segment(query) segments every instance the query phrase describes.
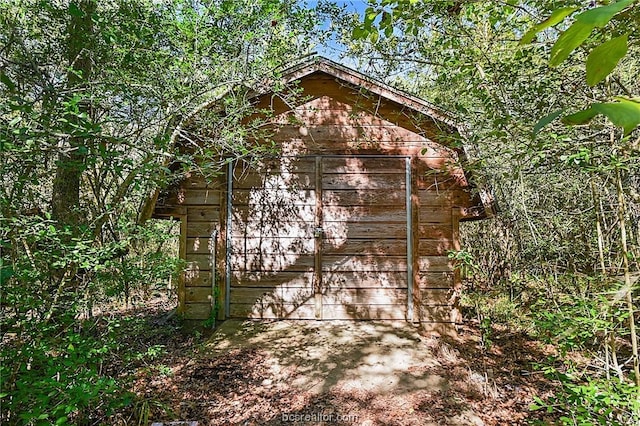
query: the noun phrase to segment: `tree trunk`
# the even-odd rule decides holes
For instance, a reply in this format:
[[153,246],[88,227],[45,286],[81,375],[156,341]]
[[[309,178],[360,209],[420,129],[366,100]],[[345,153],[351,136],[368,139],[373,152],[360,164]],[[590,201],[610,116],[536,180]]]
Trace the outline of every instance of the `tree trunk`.
[[[72,244],[72,238],[80,234],[80,226],[85,218],[80,209],[80,196],[81,180],[86,162],[88,140],[86,136],[76,134],[91,112],[88,101],[83,99],[83,92],[91,76],[93,67],[93,26],[92,15],[96,10],[96,0],[81,0],[69,9],[70,19],[67,32],[67,55],[68,63],[67,82],[68,94],[66,100],[69,104],[66,111],[67,129],[67,140],[60,143],[52,191],[51,206],[52,217],[59,228],[69,230],[62,235],[62,255],[64,256],[64,245]],[[79,282],[76,265],[70,262],[53,271],[55,288],[50,289],[55,295],[47,312],[46,321],[56,317],[75,314],[71,308],[75,301]],[[80,100],[76,101],[79,94]]]
[[[58,158],[53,186],[51,203],[52,217],[61,225],[69,225],[74,232],[82,217],[79,211],[80,203],[80,184],[86,156],[85,138],[73,135],[75,126],[80,122],[79,114],[90,114],[88,102],[80,100],[77,111],[70,111],[66,117],[69,122],[69,135],[68,146],[63,146]],[[77,3],[77,8],[70,8],[70,19],[67,36],[67,58],[69,62],[69,70],[67,74],[67,82],[71,97],[83,89],[83,85],[90,79],[92,71],[93,28],[92,15],[96,9],[96,0],[82,0]]]
[[607,273],[604,257],[604,239],[602,229],[601,220],[600,201],[597,192],[595,184],[593,174],[589,180],[593,199],[593,203],[596,215],[596,226],[598,249],[598,254],[601,272],[604,277]]

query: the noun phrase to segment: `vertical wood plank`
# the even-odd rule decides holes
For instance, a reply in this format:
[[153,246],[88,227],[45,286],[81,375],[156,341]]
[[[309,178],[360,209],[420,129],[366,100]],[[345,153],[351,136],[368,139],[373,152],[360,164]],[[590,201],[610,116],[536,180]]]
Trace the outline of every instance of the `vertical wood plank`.
[[[186,261],[187,241],[187,226],[188,226],[186,213],[180,216],[180,228],[179,251],[179,258]],[[181,315],[185,313],[186,294],[185,289],[185,271],[182,271],[179,276],[177,293],[178,297],[178,303],[177,314]]]
[[415,237],[413,233],[413,209],[412,192],[413,173],[411,161],[411,157],[407,157],[405,160],[405,183],[406,220],[405,224],[406,228],[407,244],[407,281],[408,285],[407,292],[407,318],[409,321],[413,321],[415,312],[413,300],[414,286],[414,263],[416,246],[414,245]]
[[225,293],[224,304],[225,318],[228,318],[230,314],[230,298],[231,276],[231,238],[230,238],[232,230],[232,199],[233,193],[234,161],[230,161],[228,164],[227,173],[225,205],[225,236],[226,234],[224,255],[225,263]]
[[420,206],[420,200],[418,195],[419,181],[419,171],[417,158],[415,156],[411,158],[411,191],[412,217],[411,228],[407,231],[413,233],[413,292],[412,299],[414,311],[413,321],[421,323],[423,319],[422,317],[423,309],[420,309],[422,297],[420,287],[419,272],[420,274],[418,249],[419,245],[419,228]]
[[322,156],[315,156],[315,180],[316,204],[314,224],[315,228],[314,259],[314,287],[315,309],[315,318],[322,319],[322,258],[322,246],[324,238],[322,228],[323,224],[322,199]]
[[217,319],[222,321],[228,317],[228,313],[226,304],[227,296],[226,280],[227,274],[227,264],[226,260],[227,240],[228,236],[227,229],[227,202],[229,198],[226,191],[227,186],[225,179],[224,184],[225,189],[223,192],[224,196],[220,199],[220,206],[218,230],[218,237],[214,243],[216,248],[215,271],[216,275],[215,279],[219,290],[218,300],[219,308]]
[[[456,266],[454,270],[453,289],[453,304],[451,312],[451,320],[454,324],[462,322],[462,316],[459,305],[460,298],[462,291],[462,281],[460,268]],[[460,242],[459,230],[460,214],[460,209],[455,206],[452,210],[452,245],[454,250],[459,251],[461,247]]]

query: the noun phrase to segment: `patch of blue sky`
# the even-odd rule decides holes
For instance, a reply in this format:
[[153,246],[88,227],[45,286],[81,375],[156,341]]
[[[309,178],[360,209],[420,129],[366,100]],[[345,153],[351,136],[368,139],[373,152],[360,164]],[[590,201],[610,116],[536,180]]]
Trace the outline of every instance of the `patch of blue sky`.
[[[398,77],[403,81],[403,86],[410,85],[412,72],[416,68],[421,66],[413,62],[411,58],[394,58],[397,63],[394,72],[385,71],[385,60],[378,55],[365,57],[361,56],[355,57],[349,54],[347,46],[342,43],[338,34],[332,34],[327,38],[318,42],[310,50],[321,56],[328,58],[349,67],[360,71],[372,77],[376,77],[392,85]],[[308,8],[314,8],[325,3],[334,4],[343,9],[347,15],[359,14],[359,21],[363,20],[365,11],[369,4],[367,0],[298,0],[298,4]],[[332,21],[328,17],[322,24],[321,28],[325,30],[332,30]],[[403,35],[399,29],[394,28],[394,34],[398,36]],[[378,24],[381,17],[380,14],[373,22]]]
[[[339,62],[344,62],[343,56],[347,51],[346,47],[339,39],[338,34],[334,34],[315,47],[317,54]],[[332,3],[345,10],[347,14],[352,14],[356,13],[362,17],[368,4],[367,0],[330,0],[329,3]],[[314,8],[324,2],[321,0],[298,0],[299,4],[303,5],[310,8]],[[322,28],[327,30],[331,28],[331,21],[328,19],[322,23]]]

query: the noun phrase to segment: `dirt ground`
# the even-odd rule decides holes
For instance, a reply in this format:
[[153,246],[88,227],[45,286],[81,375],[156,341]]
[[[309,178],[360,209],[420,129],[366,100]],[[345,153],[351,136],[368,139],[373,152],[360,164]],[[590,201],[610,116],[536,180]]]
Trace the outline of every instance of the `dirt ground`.
[[492,338],[494,343],[488,351],[481,348],[478,328],[472,322],[461,328],[457,338],[444,338],[420,334],[414,326],[403,322],[343,321],[283,321],[263,322],[227,320],[208,339],[198,333],[176,334],[166,333],[166,355],[157,361],[161,367],[139,369],[132,389],[146,402],[152,421],[188,420],[198,421],[200,425],[382,425],[511,425],[524,424],[541,413],[528,410],[534,395],[543,397],[553,389],[541,375],[531,371],[531,363],[547,355],[547,348],[521,335],[498,330]]
[[[402,322],[326,321],[297,321],[259,322],[230,320],[225,322],[206,345],[214,356],[223,356],[229,352],[254,352],[262,355],[270,375],[260,384],[276,390],[286,388],[313,401],[326,395],[359,401],[358,405],[347,404],[344,408],[311,403],[293,406],[291,412],[283,412],[269,424],[287,423],[287,415],[291,414],[294,419],[317,414],[317,420],[344,419],[344,423],[363,424],[378,424],[381,416],[402,415],[404,424],[416,411],[412,403],[415,399],[435,395],[446,395],[450,389],[450,382],[437,372],[441,364],[430,348],[434,343],[419,335],[415,327]],[[482,425],[482,420],[462,403],[441,419],[422,418],[419,424]],[[363,410],[365,401],[373,402],[374,416]],[[383,414],[393,407],[401,412]],[[422,416],[415,414],[415,420]]]

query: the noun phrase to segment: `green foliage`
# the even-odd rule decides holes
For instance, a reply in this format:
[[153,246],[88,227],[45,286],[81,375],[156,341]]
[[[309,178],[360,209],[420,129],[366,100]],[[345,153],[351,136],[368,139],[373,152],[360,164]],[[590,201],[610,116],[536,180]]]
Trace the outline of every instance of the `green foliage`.
[[157,365],[156,368],[158,372],[161,376],[168,377],[169,377],[173,376],[173,370],[171,369],[172,368],[165,365],[161,364],[159,365]]
[[[166,255],[165,244],[172,236],[166,233],[163,224],[150,223],[145,227],[136,227],[128,233],[121,229],[126,238],[97,245],[85,235],[73,236],[70,229],[58,229],[50,219],[33,216],[0,219],[0,234],[3,238],[6,253],[12,255],[8,262],[3,260],[2,270],[7,279],[3,280],[2,303],[8,308],[2,324],[6,327],[22,327],[29,319],[46,320],[63,303],[69,302],[67,314],[71,316],[85,308],[91,309],[82,301],[95,303],[106,298],[127,297],[136,289],[146,293],[172,276],[176,278],[183,263],[174,257]],[[70,272],[63,276],[58,276],[57,271],[64,267]],[[145,240],[145,247],[138,244],[140,240]],[[74,283],[72,288],[66,285],[70,282]]]
[[[465,167],[474,172],[478,182],[489,182],[501,211],[499,217],[491,221],[462,225],[463,239],[479,265],[477,277],[495,284],[513,272],[543,276],[568,272],[592,273],[597,266],[598,246],[595,223],[598,217],[605,232],[604,256],[613,273],[619,246],[617,220],[611,209],[617,204],[612,179],[616,167],[621,167],[624,187],[631,193],[638,183],[638,145],[634,133],[623,134],[635,126],[632,93],[639,93],[637,49],[630,31],[636,25],[639,9],[634,4],[613,15],[608,24],[595,30],[586,43],[585,50],[629,32],[628,51],[606,81],[591,88],[584,79],[584,57],[579,50],[557,67],[548,67],[548,55],[565,18],[584,12],[584,3],[520,1],[516,2],[419,2],[412,5],[371,2],[370,7],[379,13],[383,9],[394,16],[394,34],[387,38],[382,31],[375,45],[360,37],[351,43],[353,54],[379,59],[371,69],[380,70],[379,78],[400,73],[401,77],[389,81],[452,111],[459,111],[467,131],[466,148],[473,161]],[[599,117],[574,127],[562,126],[557,119],[585,105],[594,104],[597,110],[610,114],[624,130],[618,132]],[[554,18],[540,26],[536,43],[520,44],[521,36],[551,14]],[[637,225],[638,197],[628,196],[630,222]],[[610,98],[608,84],[612,91],[621,90],[630,95],[616,102]],[[603,202],[596,210],[589,186],[592,182],[595,188],[595,197]],[[586,152],[590,155],[577,163],[564,160]],[[420,31],[417,36],[406,29],[417,25]],[[371,31],[379,30],[375,20],[371,24]],[[629,243],[637,246],[635,232]]]
[[618,63],[626,54],[628,50],[627,46],[628,42],[628,34],[625,34],[608,41],[593,49],[588,55],[586,63],[586,78],[587,82],[590,86],[594,86],[602,81],[614,70]]
[[134,354],[133,358],[137,361],[152,361],[156,359],[165,353],[166,353],[165,346],[163,345],[154,345],[147,348],[146,352],[139,352]]
[[140,426],[149,424],[153,420],[152,416],[154,412],[168,413],[173,416],[173,414],[169,406],[161,402],[154,399],[144,398],[135,401],[133,411],[136,419],[138,419],[137,425]]
[[540,32],[558,24],[563,21],[566,17],[570,15],[578,9],[577,7],[563,7],[553,11],[549,17],[543,21],[533,27],[524,35],[520,41],[520,44],[524,44],[531,43],[534,39],[536,35]]
[[[3,313],[0,327],[10,338],[0,347],[3,402],[3,420],[19,424],[83,424],[101,416],[107,416],[130,403],[131,397],[122,391],[117,379],[103,374],[104,365],[112,359],[113,353],[119,351],[115,338],[121,325],[115,320],[98,332],[93,322],[77,320],[79,314],[91,315],[95,303],[124,296],[124,290],[117,285],[125,278],[130,291],[146,291],[151,286],[178,272],[176,260],[162,251],[152,252],[155,248],[151,245],[142,250],[132,248],[133,241],[143,237],[147,243],[167,240],[166,234],[152,223],[132,234],[125,241],[114,241],[97,246],[83,236],[73,236],[70,229],[58,229],[50,219],[33,216],[4,218],[0,223],[4,254],[11,254],[11,258],[3,257],[3,274],[1,298]],[[60,277],[56,272],[62,268],[74,272]],[[53,315],[59,306],[65,306],[64,313]],[[72,288],[65,284],[73,280]],[[154,262],[144,265],[151,258]]]
[[458,270],[460,270],[461,276],[464,277],[471,275],[477,272],[478,268],[474,255],[470,252],[466,250],[449,250],[447,253],[448,258],[454,261],[455,267]]
[[561,388],[555,395],[545,400],[537,398],[535,403],[530,406],[532,411],[544,409],[548,413],[557,415],[560,425],[617,425],[622,426],[640,423],[640,400],[637,387],[616,378],[593,378],[572,370],[564,371],[550,366],[544,368],[543,371],[547,377],[561,383]]
[[13,424],[83,424],[100,414],[105,416],[131,402],[131,396],[122,392],[120,386],[115,379],[101,373],[104,363],[108,361],[112,352],[117,349],[112,335],[95,335],[89,330],[72,328],[61,331],[59,325],[36,324],[33,329],[16,335],[2,347],[3,362],[0,369],[3,386],[2,401],[3,410],[2,419]]
[[621,325],[628,315],[622,306],[612,303],[610,299],[604,296],[594,297],[577,297],[573,295],[566,295],[553,310],[545,309],[542,301],[536,303],[531,307],[538,335],[544,342],[555,344],[563,355],[573,350],[582,350],[587,348],[598,347],[601,337],[619,327],[621,333],[624,329]]
[[586,124],[598,114],[602,114],[609,118],[613,124],[624,129],[624,134],[627,135],[640,125],[640,102],[630,99],[619,97],[618,102],[606,103],[595,103],[588,109],[575,113],[564,118],[563,121],[568,124],[577,125]]
[[[632,0],[595,2],[522,0],[498,2],[406,2],[370,1],[368,15],[353,32],[350,47],[355,59],[363,55],[362,67],[378,72],[377,76],[459,114],[465,128],[467,153],[473,160],[464,167],[474,172],[477,183],[489,182],[499,207],[499,215],[489,221],[461,225],[462,241],[477,267],[469,277],[461,302],[467,317],[478,319],[483,337],[497,324],[525,331],[557,347],[560,353],[584,359],[583,371],[568,378],[551,376],[562,388],[553,403],[551,419],[576,424],[637,424],[637,410],[630,401],[633,358],[617,369],[617,359],[633,351],[632,333],[633,303],[622,304],[623,296],[614,296],[618,291],[636,297],[635,289],[628,293],[610,285],[607,276],[623,275],[625,260],[639,257],[640,153],[638,96],[640,92],[638,44],[640,6]],[[619,384],[607,386],[604,370],[586,368],[590,364],[601,367],[604,362],[621,380]],[[606,413],[605,400],[624,407]],[[564,373],[576,363],[560,368],[555,359],[548,362]],[[586,407],[573,420],[570,413],[582,404]],[[628,269],[638,271],[639,264],[631,259]],[[620,247],[624,234],[627,248]]]
[[552,122],[564,113],[564,110],[559,110],[551,113],[547,115],[542,118],[535,124],[533,128],[532,133],[533,139],[540,131],[540,130]]
[[480,321],[479,325],[481,333],[481,345],[484,350],[490,350],[492,343],[493,343],[491,339],[492,333],[492,322],[491,317],[487,316],[488,317],[483,317]]
[[[101,371],[115,350],[107,336],[93,335],[79,318],[91,318],[114,305],[128,305],[167,287],[185,267],[176,257],[175,228],[170,221],[151,222],[139,209],[150,193],[193,171],[214,177],[230,158],[252,158],[274,150],[248,143],[259,129],[247,129],[238,124],[252,111],[244,96],[247,90],[263,90],[265,80],[275,80],[282,68],[309,51],[314,38],[321,38],[324,31],[316,29],[323,13],[283,0],[164,1],[130,0],[44,2],[36,0],[12,0],[0,2],[0,151],[0,286],[0,328],[14,337],[2,349],[2,421],[11,424],[99,424],[111,409],[124,402],[118,381]],[[136,354],[121,355],[133,362],[146,362],[159,356],[163,348],[151,347]],[[224,109],[204,108],[199,115],[193,111],[216,104]],[[242,84],[243,91],[229,90]],[[156,369],[166,375],[166,367]]]
[[[556,67],[566,60],[573,51],[585,44],[596,28],[600,28],[610,39],[593,48],[587,57],[586,64],[586,81],[589,86],[594,86],[601,82],[612,73],[618,64],[628,51],[629,35],[638,32],[637,21],[631,20],[626,22],[627,32],[611,38],[611,34],[619,33],[620,29],[617,24],[607,32],[605,27],[617,18],[622,20],[627,11],[635,5],[635,0],[620,0],[582,12],[575,16],[575,22],[558,37],[551,49],[549,64]],[[640,125],[640,110],[634,107],[635,101],[631,99],[619,98],[620,103],[595,103],[587,109],[567,117],[563,121],[568,125],[583,124],[598,114],[603,114],[615,125],[623,128],[625,135],[630,133]],[[535,26],[520,40],[524,44],[531,42],[535,34],[552,26],[557,25],[574,12],[577,8],[561,8],[554,11],[548,19]],[[545,117],[536,124],[536,128],[542,127],[550,122]]]
[[[629,331],[624,327],[629,313],[616,297],[617,288],[599,280],[576,277],[563,277],[555,284],[553,277],[548,277],[549,283],[534,282],[529,277],[527,286],[532,294],[516,302],[508,303],[504,297],[489,296],[485,304],[476,305],[484,314],[483,319],[491,318],[497,322],[513,326],[517,317],[521,325],[530,322],[526,330],[542,341],[558,349],[559,355],[550,358],[534,367],[544,373],[546,377],[558,385],[554,395],[546,399],[537,398],[535,403],[530,406],[531,410],[545,410],[550,418],[557,419],[558,424],[569,425],[604,424],[619,425],[636,424],[640,415],[640,402],[637,397],[638,389],[628,381],[605,377],[605,370],[611,368],[611,375],[615,372],[614,367],[601,367],[604,356],[604,345],[616,344],[609,340],[611,336],[627,337]],[[580,360],[584,357],[595,358],[590,365]],[[481,322],[480,326],[484,337],[486,327]]]
[[556,66],[563,62],[572,52],[586,40],[595,28],[601,28],[608,24],[615,15],[634,3],[634,0],[622,0],[608,5],[594,8],[576,15],[574,23],[565,31],[560,36],[551,49],[550,62],[550,66]]
[[[640,414],[640,401],[637,396],[639,389],[627,380],[621,380],[613,366],[606,367],[602,365],[605,358],[604,346],[612,336],[627,337],[628,331],[625,326],[628,314],[623,304],[616,298],[618,288],[600,280],[568,276],[555,279],[549,275],[547,281],[528,277],[520,277],[515,284],[522,289],[520,297],[511,299],[505,295],[510,290],[494,288],[488,293],[484,290],[463,294],[462,304],[468,310],[473,309],[478,318],[483,347],[491,348],[493,325],[500,325],[525,332],[558,349],[559,354],[533,366],[557,385],[553,396],[544,399],[536,397],[536,402],[530,406],[531,411],[546,410],[546,419],[552,419],[563,425],[621,425],[637,424]],[[604,371],[608,368],[613,377],[607,378]]]
[[[220,284],[218,284],[213,288],[212,303],[212,308],[210,312],[209,316],[203,323],[204,328],[215,328],[217,319],[221,308],[222,308],[220,298],[221,292],[220,288]],[[222,283],[220,276],[216,276],[216,283]]]
[[456,261],[459,267],[463,266],[472,269],[476,267],[473,254],[465,250],[450,250],[447,254],[448,258]]

